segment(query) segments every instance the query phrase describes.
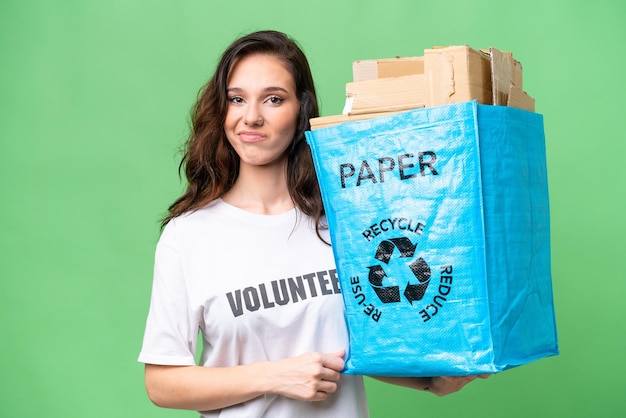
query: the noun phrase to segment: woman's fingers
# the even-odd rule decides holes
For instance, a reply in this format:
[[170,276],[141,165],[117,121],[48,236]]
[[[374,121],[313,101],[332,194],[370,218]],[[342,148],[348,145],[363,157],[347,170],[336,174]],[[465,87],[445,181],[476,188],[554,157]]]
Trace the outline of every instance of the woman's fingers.
[[439,396],[444,396],[458,391],[464,387],[467,384],[476,379],[476,376],[455,376],[453,377],[434,377],[431,382],[431,385],[429,389],[431,392]]
[[341,377],[341,371],[344,367],[344,360],[345,350],[332,353],[307,353],[300,356],[276,362],[275,373],[273,380],[276,387],[274,392],[291,398],[315,401],[326,399],[329,393],[334,393],[337,389],[337,383]]
[[341,351],[333,353],[328,353],[322,354],[322,365],[326,368],[339,372],[343,370],[345,363],[343,358],[345,355],[345,350],[341,350]]

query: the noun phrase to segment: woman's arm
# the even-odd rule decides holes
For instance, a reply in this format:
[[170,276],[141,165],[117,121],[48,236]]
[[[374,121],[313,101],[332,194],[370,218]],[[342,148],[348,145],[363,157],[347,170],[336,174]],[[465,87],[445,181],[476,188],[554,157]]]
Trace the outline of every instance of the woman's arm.
[[444,396],[461,390],[464,386],[477,378],[488,378],[490,374],[483,374],[479,375],[468,376],[436,377],[392,377],[372,376],[372,378],[388,383],[424,391],[431,392],[438,396]]
[[326,399],[328,394],[336,391],[340,373],[344,366],[343,351],[335,353],[308,353],[300,356],[272,362],[262,362],[246,365],[227,367],[169,366],[145,364],[145,382],[148,395],[153,403],[161,407],[202,411],[224,408],[250,400],[264,394],[276,394],[295,399],[318,401]]

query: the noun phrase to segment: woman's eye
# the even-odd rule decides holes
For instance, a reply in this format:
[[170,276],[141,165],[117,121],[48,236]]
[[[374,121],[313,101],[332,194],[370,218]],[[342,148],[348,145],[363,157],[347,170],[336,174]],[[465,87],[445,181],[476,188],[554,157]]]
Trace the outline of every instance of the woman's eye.
[[271,104],[276,105],[281,104],[284,100],[283,98],[276,96],[271,96],[266,100]]
[[244,102],[243,98],[239,96],[233,96],[228,98],[229,102],[230,102],[233,104],[240,104]]

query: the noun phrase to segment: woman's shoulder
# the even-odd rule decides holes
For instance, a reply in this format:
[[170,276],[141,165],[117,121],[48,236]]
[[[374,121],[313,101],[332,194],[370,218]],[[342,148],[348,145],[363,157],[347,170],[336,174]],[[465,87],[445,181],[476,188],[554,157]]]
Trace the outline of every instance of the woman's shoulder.
[[184,236],[203,227],[205,228],[210,225],[220,225],[220,212],[221,200],[216,200],[199,209],[191,210],[183,213],[169,220],[164,227],[162,233],[162,239],[171,236]]
[[216,212],[223,203],[222,199],[217,199],[210,202],[204,206],[197,209],[189,210],[174,218],[178,222],[193,222],[198,219],[201,219],[208,214]]

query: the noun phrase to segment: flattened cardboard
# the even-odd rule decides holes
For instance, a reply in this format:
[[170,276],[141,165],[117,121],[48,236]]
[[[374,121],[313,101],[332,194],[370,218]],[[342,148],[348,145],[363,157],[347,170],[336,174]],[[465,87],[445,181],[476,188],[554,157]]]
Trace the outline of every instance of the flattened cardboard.
[[336,125],[341,123],[368,119],[395,114],[401,112],[385,112],[369,113],[349,115],[335,115],[319,117],[310,119],[311,130],[314,130],[327,127]]
[[381,78],[391,78],[419,74],[424,74],[424,57],[397,57],[393,58],[370,60],[362,60],[354,61],[352,65],[353,75],[353,81],[363,81]]
[[398,111],[424,107],[424,75],[418,74],[392,78],[385,78],[347,83],[346,86],[346,103],[343,112],[344,115],[349,115],[381,112]]
[[520,61],[514,60],[513,65],[514,63],[513,78],[513,85],[521,89],[523,89],[522,76],[522,65]]
[[508,100],[505,106],[513,107],[525,110],[532,112],[535,112],[535,99],[530,96],[520,88],[511,85],[508,96]]
[[491,47],[489,50],[491,65],[492,91],[492,101],[493,105],[497,105],[506,106],[508,101],[510,86],[515,86],[513,78],[514,68],[512,53],[508,52],[502,52],[495,48]]

